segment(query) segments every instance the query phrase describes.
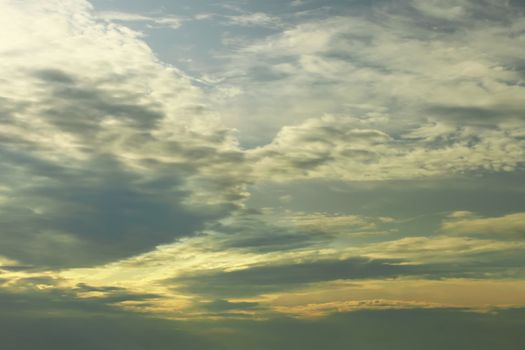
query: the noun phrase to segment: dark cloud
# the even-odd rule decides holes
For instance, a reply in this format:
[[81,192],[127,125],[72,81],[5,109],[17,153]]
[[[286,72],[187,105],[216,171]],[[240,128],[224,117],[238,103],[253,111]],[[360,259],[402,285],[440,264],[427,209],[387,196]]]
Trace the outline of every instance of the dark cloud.
[[57,84],[57,83],[70,85],[75,83],[75,79],[70,75],[58,69],[42,69],[44,70],[39,70],[34,73],[36,77],[41,79],[46,82],[53,84]]
[[523,274],[519,267],[524,263],[521,249],[514,252],[473,253],[460,261],[418,264],[414,263],[409,260],[391,259],[371,259],[356,257],[343,260],[335,260],[319,261],[280,265],[261,266],[228,272],[220,271],[184,275],[166,281],[166,285],[177,285],[174,290],[181,290],[191,293],[211,297],[233,298],[254,296],[272,292],[285,292],[313,283],[341,280],[394,279],[400,277],[415,277],[433,280],[452,278],[521,278]]
[[[2,198],[0,214],[0,255],[43,269],[50,267],[74,267],[100,264],[149,251],[160,244],[171,243],[181,237],[194,235],[208,223],[231,213],[245,197],[244,180],[239,176],[245,163],[243,153],[235,145],[231,130],[220,125],[203,103],[201,91],[175,69],[159,62],[145,43],[129,30],[97,21],[88,2],[78,1],[61,5],[62,12],[43,4],[6,4],[6,9],[18,17],[11,29],[13,34],[28,39],[26,48],[11,48],[5,59],[5,71],[14,74],[4,79],[11,93],[1,99],[0,116],[2,127],[0,134],[0,188]],[[34,34],[43,32],[37,27],[28,24],[48,20],[52,12],[67,24],[56,27],[52,35],[33,40]],[[73,20],[79,15],[87,21]],[[42,51],[30,45],[42,46]]]
[[[241,166],[245,160],[242,153],[233,149],[222,150],[221,146],[230,136],[226,128],[209,129],[204,133],[179,129],[173,132],[191,133],[182,137],[166,139],[153,134],[158,122],[165,117],[156,104],[139,102],[144,94],[125,89],[131,76],[103,76],[107,81],[90,80],[77,74],[54,68],[33,71],[31,78],[40,86],[38,101],[28,113],[56,128],[49,132],[75,139],[75,150],[83,154],[84,160],[58,161],[49,154],[68,159],[68,150],[47,149],[40,136],[29,131],[27,136],[7,133],[0,138],[0,183],[10,188],[14,194],[0,212],[0,221],[2,225],[0,254],[25,263],[42,267],[84,266],[106,262],[148,251],[159,244],[172,242],[179,237],[192,235],[210,221],[222,217],[238,207],[236,203],[244,198],[238,176],[228,173],[201,175],[202,169],[210,165],[237,164]],[[187,206],[188,199],[200,191],[220,198],[217,203]],[[127,164],[123,153],[135,154],[135,164],[149,171],[138,171]],[[119,127],[107,127],[102,121],[109,117],[119,120]],[[18,119],[9,117],[6,125],[18,128],[25,127]],[[192,176],[199,177],[198,185],[187,184]],[[6,105],[15,111],[16,101],[8,100]],[[198,108],[187,112],[198,115],[205,113]],[[115,85],[113,89],[107,89],[108,84]],[[26,113],[19,109],[17,113]]]
[[[159,120],[165,116],[159,110],[160,105],[145,105],[135,102],[142,96],[141,92],[121,92],[117,95],[97,86],[105,81],[83,81],[72,74],[56,69],[45,69],[36,72],[35,76],[46,88],[47,93],[43,98],[39,107],[43,111],[42,116],[62,130],[87,137],[93,136],[94,132],[102,129],[101,120],[108,117],[115,117],[129,126],[138,127],[144,130],[153,128]],[[105,77],[115,83],[121,82],[124,86],[127,80],[117,75]]]
[[274,227],[270,234],[264,234],[264,231],[251,235],[242,236],[242,235],[225,238],[223,242],[221,243],[223,248],[244,248],[253,251],[262,252],[281,251],[297,249],[302,247],[306,247],[313,243],[314,239],[313,235],[287,232],[285,228]]
[[0,270],[11,271],[25,271],[35,269],[35,267],[33,266],[27,266],[9,265],[0,265]]
[[250,296],[298,287],[304,284],[342,279],[389,278],[409,274],[421,274],[423,269],[419,266],[398,265],[399,261],[391,260],[372,260],[361,258],[352,258],[347,260],[335,261],[323,261],[295,264],[271,266],[264,266],[229,272],[215,272],[193,275],[187,275],[165,282],[169,284],[175,283],[182,285],[181,289],[197,294],[230,297]]
[[261,305],[255,302],[232,302],[225,300],[219,299],[202,305],[206,310],[219,313],[233,311],[253,310],[260,309]]
[[[0,216],[3,224],[1,253],[15,259],[38,265],[72,266],[112,260],[146,251],[161,243],[167,243],[180,236],[189,235],[202,226],[204,221],[220,213],[204,214],[186,209],[181,202],[189,195],[175,177],[170,179],[168,183],[161,179],[146,181],[136,174],[125,169],[114,157],[106,156],[92,159],[84,169],[69,169],[24,155],[16,159],[17,166],[24,167],[29,174],[53,179],[30,185],[17,191],[17,199]],[[27,207],[42,206],[49,212],[43,214],[36,213]],[[46,232],[59,232],[58,236],[46,236]],[[34,243],[26,244],[28,239]]]
[[140,304],[143,305],[147,304],[149,300],[154,299],[160,299],[164,297],[163,295],[152,293],[136,293],[130,292],[126,289],[121,287],[109,286],[96,287],[88,285],[83,283],[79,283],[72,291],[76,293],[97,292],[103,294],[90,298],[93,300],[100,303],[111,304],[119,303],[128,301],[141,302],[145,302]]
[[32,350],[36,349],[55,350],[77,349],[82,350],[95,349],[106,350],[121,349],[144,350],[164,350],[177,348],[199,350],[214,348],[207,340],[194,336],[189,332],[180,330],[180,324],[119,310],[106,305],[107,300],[85,299],[76,299],[69,293],[57,290],[52,292],[10,293],[0,291],[0,306],[2,310],[0,317],[0,336],[2,340],[1,349],[12,350]]
[[514,173],[486,174],[477,175],[469,174],[447,179],[433,179],[402,181],[362,182],[320,181],[299,181],[289,184],[264,184],[254,188],[248,205],[256,207],[271,207],[279,205],[278,198],[285,194],[290,195],[290,201],[286,206],[291,210],[305,212],[317,212],[321,211],[349,213],[367,216],[391,216],[409,219],[405,222],[397,224],[403,235],[419,235],[423,232],[430,232],[439,228],[443,215],[452,211],[467,210],[479,213],[484,216],[500,216],[508,213],[525,211],[525,194],[523,180],[524,172],[518,171]]
[[480,107],[470,107],[448,106],[432,106],[428,108],[426,112],[431,115],[438,117],[438,120],[449,121],[461,121],[462,126],[472,126],[484,128],[493,128],[499,122],[506,120],[511,120],[520,118],[521,114],[525,105],[520,107],[516,106],[512,106],[498,105],[500,106]]
[[124,289],[126,288],[111,286],[107,286],[99,287],[91,286],[87,284],[83,283],[80,283],[76,285],[76,289],[80,291],[87,292],[118,292],[126,290]]
[[[520,309],[487,313],[476,313],[457,310],[413,310],[361,311],[333,315],[325,318],[304,320],[274,316],[264,321],[225,319],[210,321],[169,321],[117,309],[93,299],[76,299],[66,292],[57,290],[45,292],[10,293],[0,290],[0,336],[2,340],[2,350],[24,350],[109,349],[154,350],[183,349],[187,350],[296,349],[329,349],[356,348],[365,350],[396,349],[463,349],[489,350],[496,349],[519,350],[525,339],[522,329],[525,325],[525,311]],[[209,305],[219,311],[238,309],[250,309],[256,305],[218,301]]]
[[485,350],[500,349],[519,350],[525,340],[525,336],[521,330],[525,325],[525,310],[516,310],[493,313],[476,313],[453,310],[397,310],[395,311],[363,311],[334,315],[323,319],[303,320],[280,318],[257,322],[243,321],[224,321],[220,329],[230,329],[235,336],[226,337],[222,333],[212,331],[216,324],[210,323],[200,327],[207,330],[206,334],[227,349],[252,349],[256,350],[271,349],[297,349],[310,350],[325,349],[329,350],[350,349],[377,350],[387,349],[394,350],[419,349],[440,350],[444,349],[461,350]]
[[218,223],[209,227],[219,233],[213,236],[217,241],[218,249],[224,249],[237,248],[260,252],[281,251],[297,249],[311,245],[317,242],[326,240],[326,235],[311,233],[307,233],[287,227],[272,224],[264,220],[264,216],[259,213],[251,213],[247,210],[233,217],[233,220],[225,224]]

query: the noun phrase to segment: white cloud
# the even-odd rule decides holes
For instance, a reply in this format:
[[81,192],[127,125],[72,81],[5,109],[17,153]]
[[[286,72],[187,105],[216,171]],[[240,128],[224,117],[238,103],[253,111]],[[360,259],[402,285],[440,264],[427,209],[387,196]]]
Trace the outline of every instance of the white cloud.
[[282,26],[281,21],[278,17],[274,17],[262,12],[256,12],[254,13],[249,13],[240,15],[232,16],[227,17],[231,24],[243,26],[253,26],[274,27],[278,27]]
[[98,16],[108,21],[136,22],[144,22],[156,27],[168,27],[173,29],[177,29],[182,26],[185,19],[174,16],[150,16],[139,14],[123,12],[106,11],[96,13]]

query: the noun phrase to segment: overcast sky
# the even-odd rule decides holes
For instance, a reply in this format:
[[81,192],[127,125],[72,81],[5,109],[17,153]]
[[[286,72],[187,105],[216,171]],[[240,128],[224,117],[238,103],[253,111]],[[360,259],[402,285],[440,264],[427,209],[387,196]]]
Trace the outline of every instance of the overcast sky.
[[518,0],[171,0],[0,0],[0,347],[4,349],[199,350],[284,349],[522,349],[525,338],[525,3]]

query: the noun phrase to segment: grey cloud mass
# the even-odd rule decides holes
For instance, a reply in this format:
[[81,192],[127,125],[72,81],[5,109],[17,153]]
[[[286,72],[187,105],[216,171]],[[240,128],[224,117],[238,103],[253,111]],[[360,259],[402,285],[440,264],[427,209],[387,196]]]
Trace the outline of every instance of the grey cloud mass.
[[[223,321],[220,325],[213,321],[194,322],[185,325],[175,321],[160,320],[126,312],[111,310],[91,302],[68,299],[62,294],[60,302],[53,302],[42,296],[29,294],[15,295],[3,293],[1,299],[3,312],[0,318],[3,346],[6,350],[43,348],[50,349],[74,347],[78,349],[113,349],[120,346],[129,349],[148,349],[159,350],[180,347],[186,349],[243,349],[247,347],[255,349],[287,349],[294,347],[305,349],[316,349],[322,346],[328,349],[338,349],[349,346],[358,346],[364,349],[381,349],[387,346],[393,349],[419,348],[423,346],[429,349],[459,349],[469,346],[479,349],[491,349],[499,347],[511,350],[517,350],[522,342],[523,310],[512,310],[494,314],[482,314],[451,310],[410,310],[358,312],[336,315],[320,320],[301,320],[279,317],[263,321]],[[14,313],[13,305],[18,305]]]
[[507,260],[499,261],[497,256],[490,259],[490,264],[484,261],[490,254],[474,254],[465,262],[452,265],[446,263],[416,264],[398,259],[370,259],[358,257],[341,260],[316,261],[283,265],[269,266],[258,266],[241,270],[222,272],[208,272],[183,276],[166,281],[167,285],[176,285],[175,290],[184,290],[208,297],[218,295],[227,298],[251,297],[272,292],[288,291],[301,288],[309,284],[339,280],[394,279],[400,277],[408,277],[423,276],[430,279],[453,278],[479,278],[499,272],[503,275],[508,276],[520,271],[518,262],[522,250]]
[[[228,139],[228,131],[213,122],[198,101],[198,93],[180,73],[159,63],[147,47],[136,38],[136,34],[122,27],[95,22],[81,1],[59,4],[66,13],[83,16],[83,21],[67,23],[53,31],[35,34],[33,25],[24,28],[25,36],[37,35],[41,37],[38,45],[48,44],[54,48],[46,51],[39,47],[29,47],[41,68],[30,68],[35,62],[27,51],[19,49],[14,42],[4,62],[4,73],[13,79],[11,85],[4,83],[5,105],[10,113],[4,114],[2,134],[2,176],[9,199],[2,203],[3,242],[1,253],[11,258],[33,264],[60,266],[83,265],[108,261],[146,251],[161,243],[167,243],[178,237],[191,235],[208,220],[225,215],[236,207],[236,201],[243,198],[242,184],[231,171],[222,177],[208,174],[243,162],[243,156]],[[5,4],[8,13],[17,19],[15,26],[23,26],[35,16],[45,21],[55,5],[30,3],[25,12]],[[199,119],[207,129],[203,132],[198,132]],[[92,25],[94,32],[80,34]],[[63,40],[61,45],[51,45],[57,40]],[[107,51],[113,45],[121,49]],[[70,37],[69,31],[80,33]],[[76,50],[70,50],[68,46],[75,45]]]

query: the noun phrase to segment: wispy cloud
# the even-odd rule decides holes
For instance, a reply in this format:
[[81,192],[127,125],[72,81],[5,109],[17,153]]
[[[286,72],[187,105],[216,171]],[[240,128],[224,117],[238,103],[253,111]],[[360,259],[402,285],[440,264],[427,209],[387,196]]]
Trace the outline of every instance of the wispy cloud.
[[133,13],[121,12],[107,11],[97,13],[98,16],[108,21],[133,22],[143,22],[148,24],[154,27],[168,27],[172,29],[177,29],[182,26],[184,20],[182,17],[170,16],[151,16]]
[[442,229],[446,232],[462,234],[487,235],[504,239],[505,237],[512,238],[525,238],[525,213],[520,212],[497,217],[484,217],[468,212],[461,212],[457,213],[453,213],[449,220],[445,221],[442,226]]

